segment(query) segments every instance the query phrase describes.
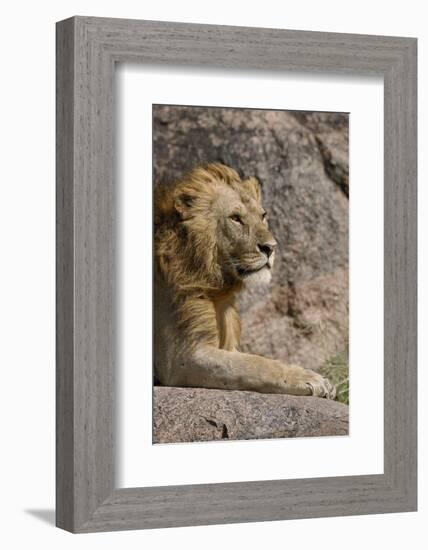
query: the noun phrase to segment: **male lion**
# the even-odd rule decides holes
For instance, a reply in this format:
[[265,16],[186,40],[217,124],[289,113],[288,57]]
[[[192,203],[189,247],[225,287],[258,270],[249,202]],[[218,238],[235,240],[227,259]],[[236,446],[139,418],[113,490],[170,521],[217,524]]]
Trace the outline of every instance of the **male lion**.
[[159,186],[155,201],[155,361],[155,375],[162,385],[251,391],[300,395],[311,395],[334,398],[335,390],[328,380],[313,371],[279,361],[238,351],[240,336],[240,321],[235,305],[235,295],[245,285],[255,282],[269,282],[277,243],[269,230],[265,212],[262,206],[260,185],[255,178],[241,180],[236,170],[221,164],[215,163],[194,169],[183,179],[173,186]]

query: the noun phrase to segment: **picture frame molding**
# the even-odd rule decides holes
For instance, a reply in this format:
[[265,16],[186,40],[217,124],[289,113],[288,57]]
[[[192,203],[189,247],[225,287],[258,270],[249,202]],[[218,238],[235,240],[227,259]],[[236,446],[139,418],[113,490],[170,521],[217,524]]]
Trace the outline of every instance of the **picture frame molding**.
[[[74,17],[57,23],[56,48],[56,141],[57,230],[56,251],[56,526],[75,533],[349,515],[413,511],[417,509],[417,167],[417,40],[409,38],[86,17]],[[372,475],[116,489],[114,485],[116,425],[115,414],[116,222],[115,199],[114,70],[118,62],[274,72],[289,71],[383,76],[384,82],[384,473]]]

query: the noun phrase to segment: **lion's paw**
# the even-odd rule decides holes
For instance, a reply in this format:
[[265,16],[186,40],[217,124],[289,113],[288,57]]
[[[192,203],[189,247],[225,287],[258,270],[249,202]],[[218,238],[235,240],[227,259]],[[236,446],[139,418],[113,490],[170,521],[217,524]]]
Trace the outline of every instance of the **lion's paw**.
[[311,370],[296,366],[286,365],[284,373],[285,377],[283,381],[286,391],[284,392],[294,395],[311,395],[330,399],[334,399],[336,395],[336,388],[328,379]]

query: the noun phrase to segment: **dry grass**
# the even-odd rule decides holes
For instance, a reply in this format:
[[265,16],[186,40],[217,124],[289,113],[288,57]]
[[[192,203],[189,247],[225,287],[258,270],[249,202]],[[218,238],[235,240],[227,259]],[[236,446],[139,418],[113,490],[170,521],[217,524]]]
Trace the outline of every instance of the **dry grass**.
[[348,352],[346,351],[334,356],[325,362],[320,371],[322,375],[326,377],[336,386],[337,390],[336,400],[349,405],[349,367]]

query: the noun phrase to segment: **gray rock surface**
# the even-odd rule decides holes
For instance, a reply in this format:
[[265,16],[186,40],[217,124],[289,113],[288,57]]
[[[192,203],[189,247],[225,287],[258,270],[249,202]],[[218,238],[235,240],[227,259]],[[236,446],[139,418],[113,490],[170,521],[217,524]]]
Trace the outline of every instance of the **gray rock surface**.
[[172,182],[194,166],[214,161],[225,162],[247,176],[256,175],[263,185],[264,205],[268,213],[270,225],[279,243],[272,283],[269,289],[256,289],[241,297],[240,308],[242,315],[242,350],[297,363],[305,367],[317,369],[331,356],[346,349],[348,341],[348,115],[339,113],[323,113],[237,109],[153,106],[154,181],[157,185]]
[[282,395],[263,394],[252,392],[203,389],[161,387],[154,387],[154,416],[153,437],[155,443],[187,442],[198,441],[282,438],[312,436],[337,436],[349,434],[348,406],[334,401],[312,397],[298,397]]

